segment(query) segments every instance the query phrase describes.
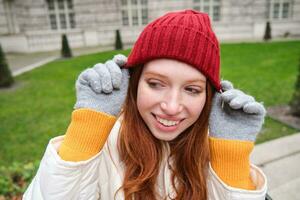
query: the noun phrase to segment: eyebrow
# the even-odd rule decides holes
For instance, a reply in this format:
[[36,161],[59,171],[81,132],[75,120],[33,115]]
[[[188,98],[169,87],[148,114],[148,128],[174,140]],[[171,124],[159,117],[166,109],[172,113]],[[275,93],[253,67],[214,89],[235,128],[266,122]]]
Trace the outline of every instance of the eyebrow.
[[[145,77],[147,75],[151,75],[161,77],[159,78],[167,79],[168,81],[168,77],[158,73],[149,72],[145,72]],[[200,79],[194,79],[192,80],[188,80],[187,83],[201,82],[206,83],[206,80]]]
[[160,77],[166,79],[168,79],[168,77],[158,73],[149,72],[145,72],[145,77],[147,75],[151,75]]

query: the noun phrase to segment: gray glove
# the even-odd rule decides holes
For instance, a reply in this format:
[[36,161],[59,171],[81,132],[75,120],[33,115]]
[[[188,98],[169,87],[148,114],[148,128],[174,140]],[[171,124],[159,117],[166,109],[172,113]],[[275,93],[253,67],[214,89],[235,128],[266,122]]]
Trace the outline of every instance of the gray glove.
[[114,56],[113,60],[109,60],[104,64],[100,63],[96,64],[93,68],[89,68],[83,71],[79,76],[76,82],[76,91],[77,101],[73,109],[86,108],[116,116],[119,114],[127,93],[129,77],[128,69],[120,69],[120,67],[124,66],[127,61],[127,57],[123,55],[119,54]]
[[252,96],[247,95],[241,91],[233,88],[232,82],[227,81],[222,81],[221,84],[223,93],[215,93],[212,104],[212,108],[209,119],[209,133],[211,137],[221,138],[226,139],[234,140],[238,140],[255,141],[257,135],[261,129],[264,119],[266,111],[264,107],[261,103],[256,102]]

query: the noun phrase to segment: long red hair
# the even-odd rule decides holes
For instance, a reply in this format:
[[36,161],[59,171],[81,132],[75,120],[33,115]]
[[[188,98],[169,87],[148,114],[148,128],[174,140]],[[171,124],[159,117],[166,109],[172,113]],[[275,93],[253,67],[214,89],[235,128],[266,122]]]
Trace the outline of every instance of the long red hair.
[[[123,189],[126,200],[134,198],[136,200],[147,200],[164,199],[167,197],[160,197],[155,187],[157,178],[159,171],[164,149],[163,141],[159,140],[153,136],[140,115],[136,105],[138,83],[142,72],[143,67],[139,66],[130,69],[130,79],[127,97],[124,103],[122,114],[123,114],[123,119],[118,140],[118,149],[120,157],[125,167],[123,185],[118,191]],[[173,140],[169,142],[170,148],[170,156],[173,160],[173,166],[171,167],[172,175],[172,185],[176,192],[176,200],[185,200],[190,199],[192,200],[207,199],[207,191],[206,184],[209,159],[208,136],[208,121],[214,89],[207,80],[206,89],[206,102],[200,116],[195,123]]]

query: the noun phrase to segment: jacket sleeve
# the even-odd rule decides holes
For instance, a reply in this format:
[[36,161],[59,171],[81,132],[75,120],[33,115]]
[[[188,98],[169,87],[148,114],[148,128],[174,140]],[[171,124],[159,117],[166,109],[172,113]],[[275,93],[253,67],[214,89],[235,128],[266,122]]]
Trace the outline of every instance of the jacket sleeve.
[[116,121],[115,117],[106,115],[106,114],[87,109],[77,109],[72,114],[72,119],[65,136],[57,137],[51,140],[48,145],[45,153],[37,173],[24,195],[22,199],[29,200],[44,200],[48,199],[63,200],[70,199],[74,200],[81,199],[85,199],[90,200],[99,199],[99,190],[97,177],[99,179],[99,166],[103,157],[103,153],[102,149],[113,126]]
[[250,141],[233,140],[218,138],[214,138],[210,137],[209,139],[210,157],[211,165],[214,170],[220,179],[228,185],[232,187],[249,190],[255,190],[256,186],[253,183],[250,176],[250,162],[249,157],[252,150],[254,146],[254,143]]
[[255,190],[248,190],[232,187],[227,184],[221,180],[213,169],[210,164],[207,186],[208,190],[208,192],[209,200],[241,200],[245,199],[250,200],[265,200],[265,198],[267,191],[267,181],[266,177],[262,171],[257,167],[256,166],[251,164],[250,169],[250,177],[252,181],[256,188]]
[[98,167],[102,157],[102,151],[101,151],[90,159],[84,161],[74,162],[66,161],[61,159],[57,152],[65,136],[60,136],[50,140],[36,175],[27,189],[23,196],[23,200],[64,200],[68,199],[77,200],[81,199],[92,200],[99,199],[100,193],[97,181],[99,177],[99,171]]
[[102,112],[98,112],[93,110],[87,109],[78,109],[73,111],[72,115],[72,119],[70,124],[65,135],[64,140],[58,150],[59,155],[63,160],[70,161],[79,161],[88,160],[99,152],[103,147],[108,137],[110,132],[116,121],[116,117],[107,114]]

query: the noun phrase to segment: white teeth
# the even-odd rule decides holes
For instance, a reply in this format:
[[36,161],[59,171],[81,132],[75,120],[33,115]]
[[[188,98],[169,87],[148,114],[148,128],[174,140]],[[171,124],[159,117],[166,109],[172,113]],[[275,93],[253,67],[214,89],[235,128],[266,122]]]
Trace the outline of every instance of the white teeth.
[[166,126],[172,126],[176,125],[181,121],[172,121],[160,118],[157,116],[156,115],[156,119],[162,124]]

